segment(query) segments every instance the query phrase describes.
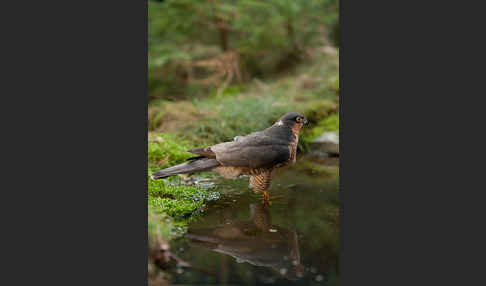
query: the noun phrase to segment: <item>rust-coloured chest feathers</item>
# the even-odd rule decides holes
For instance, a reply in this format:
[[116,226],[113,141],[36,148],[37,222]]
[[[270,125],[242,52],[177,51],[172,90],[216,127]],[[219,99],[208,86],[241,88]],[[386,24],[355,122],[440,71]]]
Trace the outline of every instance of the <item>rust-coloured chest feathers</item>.
[[296,123],[292,126],[291,130],[292,130],[293,139],[290,144],[289,147],[290,156],[289,161],[295,163],[296,159],[297,148],[299,139],[299,133],[302,127],[302,124]]

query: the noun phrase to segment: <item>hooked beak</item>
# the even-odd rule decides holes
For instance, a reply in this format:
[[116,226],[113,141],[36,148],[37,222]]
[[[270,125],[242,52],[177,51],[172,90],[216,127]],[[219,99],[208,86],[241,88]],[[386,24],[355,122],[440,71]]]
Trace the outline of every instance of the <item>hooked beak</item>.
[[303,122],[304,125],[307,125],[308,124],[308,120],[306,119],[304,119]]

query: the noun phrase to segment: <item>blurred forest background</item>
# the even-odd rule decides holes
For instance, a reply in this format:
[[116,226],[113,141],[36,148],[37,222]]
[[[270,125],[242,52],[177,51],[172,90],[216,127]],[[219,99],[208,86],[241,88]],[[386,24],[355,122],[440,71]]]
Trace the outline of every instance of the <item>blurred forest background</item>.
[[213,143],[265,128],[288,110],[300,112],[309,117],[313,126],[325,124],[319,122],[337,111],[339,83],[338,70],[338,0],[268,0],[264,1],[250,0],[173,0],[157,1],[149,0],[149,56],[148,60],[149,114],[149,131],[172,132],[200,145]]
[[[183,162],[191,155],[184,150],[231,140],[234,136],[243,135],[266,128],[287,112],[296,111],[306,116],[310,123],[302,132],[299,141],[299,153],[307,151],[310,141],[327,131],[337,131],[339,127],[339,11],[338,0],[148,0],[148,173]],[[149,271],[153,264],[164,270],[165,259],[160,250],[169,250],[168,241],[184,233],[187,222],[197,216],[200,209],[206,201],[218,198],[218,192],[207,192],[196,187],[166,184],[163,180],[155,181],[148,179]],[[173,177],[169,180],[179,180]]]

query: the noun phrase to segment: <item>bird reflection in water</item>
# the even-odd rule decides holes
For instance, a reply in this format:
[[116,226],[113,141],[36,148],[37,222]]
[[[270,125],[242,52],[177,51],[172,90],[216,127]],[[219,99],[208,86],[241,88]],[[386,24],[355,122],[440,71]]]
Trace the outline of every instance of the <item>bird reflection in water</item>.
[[229,221],[224,224],[209,228],[189,229],[186,236],[192,246],[210,249],[214,251],[234,257],[238,263],[248,263],[257,266],[269,267],[278,272],[283,277],[287,279],[294,280],[298,279],[304,276],[304,267],[301,263],[297,236],[296,232],[272,224],[270,215],[267,206],[260,204],[250,204],[250,219],[246,221]]

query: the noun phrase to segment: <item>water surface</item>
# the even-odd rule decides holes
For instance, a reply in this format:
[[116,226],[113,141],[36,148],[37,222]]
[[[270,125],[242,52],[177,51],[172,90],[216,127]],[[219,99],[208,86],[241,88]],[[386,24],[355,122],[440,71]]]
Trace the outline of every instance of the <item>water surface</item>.
[[208,203],[201,218],[191,224],[185,236],[171,242],[171,250],[182,261],[188,262],[190,266],[183,263],[171,270],[171,285],[195,284],[202,285],[338,285],[338,231],[339,227],[338,204],[338,189],[339,179],[337,167],[338,158],[329,158],[309,155],[305,157],[299,157],[296,165],[280,169],[274,175],[270,193],[272,205],[267,207],[263,206],[258,195],[251,192],[248,188],[248,178],[241,178],[234,180],[218,179],[218,185],[222,196],[220,200]]

